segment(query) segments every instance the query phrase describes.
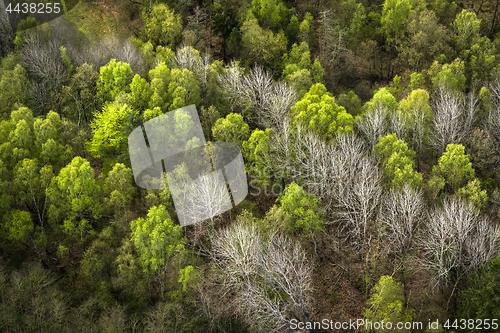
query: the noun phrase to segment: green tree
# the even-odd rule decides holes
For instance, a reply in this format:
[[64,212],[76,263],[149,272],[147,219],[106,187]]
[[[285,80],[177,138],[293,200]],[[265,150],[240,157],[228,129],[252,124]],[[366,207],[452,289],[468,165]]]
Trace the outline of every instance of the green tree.
[[251,10],[253,14],[258,20],[260,25],[265,28],[269,28],[273,29],[278,28],[283,26],[288,19],[289,11],[281,0],[252,0],[251,6]]
[[408,25],[408,38],[401,47],[401,51],[399,55],[400,62],[405,66],[407,66],[412,70],[420,70],[428,67],[437,56],[443,54],[449,54],[449,48],[448,44],[449,38],[449,33],[445,26],[439,24],[434,11],[425,10],[417,14],[410,15]]
[[140,261],[145,273],[150,274],[156,274],[162,279],[166,269],[166,264],[171,256],[184,249],[183,243],[186,241],[182,227],[175,224],[171,219],[169,214],[163,205],[151,207],[146,218],[140,218],[131,222],[131,240],[140,256]]
[[209,106],[211,107],[206,108],[202,105],[200,112],[200,119],[202,126],[205,138],[209,141],[213,140],[212,133],[212,129],[216,121],[220,118],[220,114],[216,108],[212,105]]
[[33,128],[35,135],[35,145],[40,153],[40,161],[44,164],[49,164],[54,166],[61,167],[68,162],[73,155],[72,148],[68,145],[63,145],[61,142],[61,136],[63,123],[60,117],[57,113],[50,111],[44,119],[40,118],[41,117],[34,119]]
[[63,87],[63,90],[65,94],[64,98],[67,104],[62,114],[69,118],[71,116],[78,124],[90,122],[92,112],[99,107],[99,102],[97,97],[97,83],[99,79],[99,72],[96,71],[93,64],[84,63],[84,64],[76,68],[75,72],[71,78],[68,85]]
[[408,32],[408,19],[412,11],[419,11],[425,8],[425,4],[417,0],[386,0],[383,6],[381,20],[382,27],[389,45],[394,46],[402,43]]
[[449,144],[446,148],[445,153],[438,159],[438,164],[434,166],[432,170],[430,182],[442,184],[447,187],[449,191],[454,192],[459,188],[463,186],[474,177],[474,169],[472,168],[472,164],[469,159],[469,155],[465,155],[464,145]]
[[251,184],[265,186],[270,184],[269,172],[266,161],[269,156],[269,142],[272,130],[270,129],[263,130],[255,129],[249,137],[248,141],[244,141],[242,146],[245,159],[247,162],[246,168],[248,173],[257,179],[252,179]]
[[0,124],[0,159],[5,163],[5,167],[12,171],[17,163],[25,158],[31,157],[35,154],[34,148],[35,136],[33,130],[33,124],[34,120],[33,115],[30,109],[23,107],[11,112],[11,119],[8,121],[2,121]]
[[285,68],[283,72],[285,79],[293,85],[299,93],[299,97],[302,97],[310,88],[313,83],[323,83],[324,70],[318,59],[315,59],[314,64],[311,64],[310,53],[308,43],[303,42],[299,45],[293,44],[290,53],[284,55],[285,60]]
[[178,38],[182,32],[182,20],[181,15],[177,14],[166,5],[163,4],[154,5],[150,13],[144,15],[144,42],[150,41],[155,46],[161,45],[162,46],[166,46],[170,48],[174,48]]
[[365,103],[364,108],[365,112],[374,109],[376,105],[381,105],[391,112],[397,110],[399,105],[394,95],[390,92],[388,88],[383,87],[375,91],[371,100]]
[[463,9],[456,17],[455,21],[452,23],[455,32],[454,39],[457,46],[459,53],[469,48],[475,39],[480,38],[479,32],[480,28],[481,20],[477,19],[476,14]]
[[149,104],[150,109],[158,107],[164,112],[177,109],[192,104],[199,105],[201,101],[201,90],[197,80],[192,72],[186,69],[175,69],[170,70],[166,64],[162,62],[149,72],[149,76],[151,80],[152,93]]
[[91,219],[96,219],[100,213],[100,206],[98,201],[99,189],[94,177],[94,171],[87,160],[77,156],[68,165],[61,169],[60,173],[52,179],[50,186],[45,190],[50,204],[48,211],[49,221],[54,228],[61,231],[69,236],[83,241],[86,234],[93,233]]
[[457,190],[457,194],[467,199],[475,204],[479,208],[483,208],[486,203],[488,199],[487,190],[481,190],[481,183],[479,179],[475,178],[467,183],[467,185]]
[[105,204],[109,210],[113,211],[116,214],[123,212],[132,201],[136,192],[136,187],[134,181],[132,170],[121,163],[116,163],[113,168],[109,173],[104,183],[103,189],[103,193],[105,197]]
[[148,82],[137,74],[136,74],[132,80],[130,87],[130,96],[132,100],[132,105],[131,105],[134,110],[138,110],[143,111],[148,108],[153,91]]
[[317,248],[316,234],[323,229],[323,219],[319,211],[319,202],[315,196],[306,192],[302,187],[293,182],[288,185],[278,199],[284,211],[288,214],[292,216],[293,223],[287,226],[290,233],[295,233],[298,231],[302,234],[308,237],[311,237],[314,243],[315,252],[319,259],[320,259]]
[[[470,280],[472,287],[460,293],[460,301],[459,311],[458,311],[460,318],[475,319],[484,319],[498,318],[500,315],[500,298],[497,296],[500,295],[500,256],[494,259],[490,259],[488,263],[481,268],[476,274],[472,275]],[[473,328],[466,331],[470,332],[482,332],[484,329]]]
[[128,119],[128,115],[131,113],[135,113],[127,104],[123,105],[115,103],[104,105],[103,111],[96,114],[91,124],[92,132],[92,140],[87,143],[87,149],[94,157],[100,157],[103,152],[103,149],[108,149],[113,148],[118,149],[122,149],[128,138],[122,133],[122,129]]
[[34,226],[30,214],[25,211],[15,210],[6,214],[3,218],[2,229],[3,233],[7,239],[17,245],[27,242],[30,236],[34,229]]
[[221,118],[216,121],[212,129],[213,136],[216,141],[225,142],[231,142],[236,144],[241,147],[243,146],[243,142],[247,140],[250,136],[250,130],[248,124],[245,123],[242,116],[239,114],[229,113],[225,118]]
[[[390,322],[394,323],[399,322],[411,322],[415,315],[413,310],[409,310],[405,309],[405,302],[402,285],[394,281],[392,277],[384,275],[380,279],[378,283],[372,288],[372,294],[367,302],[367,304],[363,314],[366,321],[373,322]],[[392,330],[387,329],[368,329],[367,332],[388,332]],[[410,332],[409,328],[408,330],[402,330],[399,332]]]
[[347,93],[341,93],[338,97],[338,104],[346,109],[346,111],[354,117],[362,113],[362,108],[361,99],[354,93],[355,92],[351,90]]
[[129,64],[122,62],[118,62],[114,59],[111,59],[109,63],[100,69],[100,74],[97,86],[97,93],[102,102],[113,101],[117,95],[123,92],[129,92],[131,83],[133,78],[133,72],[131,69]]
[[303,20],[300,24],[299,27],[300,33],[302,38],[301,38],[303,42],[309,43],[311,32],[312,34],[313,30],[312,26],[314,22],[314,19],[311,13],[307,12],[306,12]]
[[291,108],[291,112],[294,122],[299,123],[314,131],[326,139],[331,139],[338,133],[348,132],[352,131],[354,119],[351,115],[347,113],[343,107],[337,105],[333,96],[328,92],[323,84],[318,83],[312,86],[310,90],[305,94],[303,98],[299,101]]
[[13,185],[16,191],[16,199],[19,205],[26,205],[30,211],[35,212],[39,224],[43,229],[46,218],[45,215],[47,207],[47,201],[46,190],[49,186],[54,175],[51,166],[47,165],[40,167],[37,159],[25,159],[16,166]]
[[186,69],[172,69],[171,73],[171,77],[172,81],[168,84],[168,94],[172,101],[169,110],[174,110],[182,107],[187,106],[192,104],[199,105],[201,101],[201,90],[197,80],[192,72]]
[[282,56],[286,49],[287,45],[286,37],[282,31],[275,34],[270,30],[261,28],[256,19],[251,19],[244,22],[240,30],[242,35],[241,50],[244,62],[249,65],[260,64],[271,68],[277,70],[282,67]]
[[427,72],[429,77],[432,82],[433,88],[436,89],[442,85],[450,89],[457,91],[464,91],[466,86],[465,63],[461,59],[457,58],[452,63],[448,64],[441,65],[435,60]]
[[171,103],[170,98],[168,95],[168,86],[171,81],[171,72],[168,66],[164,62],[160,62],[154,69],[150,70],[149,75],[151,82],[151,86],[153,93],[150,99],[149,107],[152,109],[158,107],[164,112],[166,112],[170,103]]
[[0,120],[7,119],[10,112],[15,104],[25,102],[25,96],[28,85],[28,80],[26,71],[19,63],[14,69],[2,71],[0,68]]
[[402,112],[402,118],[405,122],[405,131],[408,133],[409,141],[412,147],[417,153],[417,164],[419,172],[423,146],[428,140],[428,135],[433,116],[431,108],[429,104],[429,95],[427,91],[423,89],[416,89],[411,91],[411,92],[406,99],[402,99],[399,103],[399,109],[397,112]]
[[415,152],[409,149],[407,145],[404,141],[397,138],[396,134],[390,134],[381,138],[380,138],[378,143],[373,147],[375,152],[380,158],[384,173],[387,183],[394,187],[401,189],[405,183],[417,188],[422,185],[422,175],[414,170],[415,160],[414,162]]

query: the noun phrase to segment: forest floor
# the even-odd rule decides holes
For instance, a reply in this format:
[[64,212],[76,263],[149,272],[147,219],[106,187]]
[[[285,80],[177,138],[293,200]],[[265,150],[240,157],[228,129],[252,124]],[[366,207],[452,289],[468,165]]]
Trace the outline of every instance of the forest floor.
[[107,0],[101,0],[95,1],[81,0],[70,12],[65,15],[67,20],[75,24],[78,28],[82,30],[89,36],[115,36],[126,37],[132,35],[127,25],[131,22],[121,22],[123,19],[124,8],[115,2]]

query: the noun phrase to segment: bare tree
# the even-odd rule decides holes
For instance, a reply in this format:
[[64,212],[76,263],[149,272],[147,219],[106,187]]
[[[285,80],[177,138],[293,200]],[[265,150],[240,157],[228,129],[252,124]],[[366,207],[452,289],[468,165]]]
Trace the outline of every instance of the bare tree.
[[466,247],[468,250],[466,256],[467,267],[470,269],[475,269],[488,262],[489,259],[498,256],[500,252],[500,230],[498,225],[494,225],[490,219],[486,217],[481,217],[474,227],[473,233],[474,237],[467,238],[466,243]]
[[241,112],[245,113],[250,110],[250,114],[260,127],[276,130],[280,130],[288,120],[290,108],[296,103],[297,97],[296,91],[292,86],[285,82],[274,83],[272,79],[272,74],[267,70],[261,66],[256,66],[245,73],[234,63],[231,63],[225,71],[219,75],[219,80],[227,100],[229,101],[232,111]]
[[[395,255],[395,262],[402,272],[402,278],[404,287],[406,286],[405,275],[405,263],[409,260],[408,255],[409,251],[413,248],[414,244],[413,240],[420,223],[424,220],[426,207],[421,189],[416,190],[406,183],[402,189],[393,189],[383,197],[380,218],[385,228],[383,237],[387,242],[385,243],[387,251]],[[407,288],[404,288],[405,293]]]
[[214,262],[221,272],[217,287],[219,297],[219,304],[211,304],[212,309],[211,313],[217,312],[217,308],[230,308],[255,331],[278,332],[296,331],[291,329],[292,319],[297,319],[304,322],[311,322],[311,313],[312,269],[309,258],[299,244],[283,236],[275,235],[268,238],[264,236],[252,225],[239,223],[219,233],[215,241],[219,250]]
[[498,254],[498,229],[493,227],[488,219],[479,216],[479,212],[472,203],[460,198],[446,199],[442,208],[436,208],[431,212],[427,226],[419,237],[419,243],[425,254],[423,262],[424,267],[433,271],[435,285],[447,285],[451,269],[457,269],[456,282],[457,285],[462,274],[483,264],[490,258]]
[[215,235],[214,218],[232,207],[231,201],[224,178],[220,170],[212,173],[202,175],[196,179],[190,185],[184,195],[185,205],[183,210],[190,218],[194,222],[203,221],[210,218],[212,230],[212,243]]
[[392,132],[396,134],[398,138],[398,139],[405,140],[407,136],[408,127],[407,124],[407,120],[406,118],[401,111],[397,110],[397,111],[392,112],[389,117],[390,127],[390,132]]
[[417,168],[420,173],[421,165],[420,167],[421,161],[422,151],[424,140],[428,132],[428,128],[426,123],[426,119],[425,111],[421,108],[417,108],[415,107],[410,110],[408,117],[408,124],[410,135],[412,139],[411,141],[413,148],[417,153]]
[[366,112],[364,116],[358,120],[355,124],[357,129],[361,136],[367,143],[370,149],[378,142],[379,138],[383,137],[387,132],[387,121],[388,113],[386,107],[382,103],[378,103],[373,109]]
[[402,189],[392,189],[384,198],[380,216],[387,232],[383,237],[389,241],[386,244],[388,251],[394,254],[398,262],[404,261],[408,251],[414,246],[413,241],[416,230],[424,218],[425,204],[422,193],[420,189],[415,190],[410,185],[405,184]]
[[272,85],[271,92],[263,97],[265,98],[262,109],[256,109],[257,117],[260,126],[266,128],[270,128],[276,131],[280,131],[285,126],[290,116],[290,110],[297,100],[297,94],[294,88],[286,82],[277,82]]
[[472,129],[477,111],[477,107],[478,101],[476,96],[473,92],[466,99],[457,92],[453,91],[442,84],[437,91],[437,95],[432,106],[434,114],[433,129],[431,137],[431,143],[440,155],[444,152],[448,144],[458,144],[467,136]]
[[382,177],[375,162],[371,159],[367,157],[362,157],[353,170],[341,170],[347,177],[350,173],[354,175],[351,179],[339,183],[338,188],[339,192],[335,193],[336,197],[337,211],[337,215],[341,224],[346,231],[346,235],[349,242],[353,248],[360,250],[360,257],[363,263],[363,276],[366,277],[367,253],[367,244],[369,240],[369,232],[376,216],[377,209],[382,191],[381,181]]
[[207,82],[210,71],[210,56],[206,53],[200,56],[197,50],[190,46],[186,46],[177,50],[176,54],[173,60],[175,66],[180,69],[187,69],[193,73],[201,84],[202,88],[206,89]]
[[224,72],[220,74],[218,78],[223,90],[225,99],[228,101],[232,112],[238,111],[240,108],[240,92],[242,88],[242,80],[243,72],[236,62],[231,62],[224,71]]

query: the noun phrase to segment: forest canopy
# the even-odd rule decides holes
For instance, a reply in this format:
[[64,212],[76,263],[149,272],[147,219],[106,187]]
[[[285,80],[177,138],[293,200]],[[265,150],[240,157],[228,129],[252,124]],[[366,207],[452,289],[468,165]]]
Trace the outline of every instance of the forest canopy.
[[[65,14],[47,22],[11,14],[0,1],[0,313],[0,332],[299,332],[296,323],[357,321],[423,322],[423,329],[401,329],[405,332],[476,332],[498,313],[500,280],[500,0],[462,1],[438,0],[294,0],[110,0],[100,1],[83,0],[63,10]],[[194,103],[211,156],[218,142],[231,142],[242,151],[249,193],[243,202],[225,213],[217,197],[222,189],[200,192],[198,196],[212,214],[205,221],[182,227],[169,186],[146,189],[136,185],[127,142],[132,131],[154,118]],[[183,134],[195,124],[190,115],[181,112],[161,134],[176,144],[192,147],[201,143]],[[183,181],[198,161],[162,171]],[[438,320],[440,326],[428,330],[428,323]],[[495,331],[492,320],[482,331]],[[310,327],[309,332],[334,331]]]

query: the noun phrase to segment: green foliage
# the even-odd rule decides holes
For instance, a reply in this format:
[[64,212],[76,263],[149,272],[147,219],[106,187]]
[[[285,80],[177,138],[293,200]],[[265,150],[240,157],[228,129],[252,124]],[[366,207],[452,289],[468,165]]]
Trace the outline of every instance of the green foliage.
[[52,166],[48,165],[41,167],[36,159],[25,159],[16,166],[13,184],[16,192],[16,200],[21,205],[25,205],[32,211],[36,213],[39,224],[43,226],[46,207],[46,196],[45,192],[54,176],[52,169]]
[[408,19],[412,11],[419,11],[424,8],[425,4],[417,0],[386,0],[383,6],[381,20],[383,30],[387,40],[391,44],[401,43],[407,32]]
[[266,162],[269,154],[269,141],[272,130],[267,128],[265,131],[255,129],[249,137],[248,141],[244,141],[242,145],[244,157],[247,162],[246,167],[248,173],[257,179],[252,179],[251,184],[256,185],[265,185],[270,183],[269,173]]
[[486,203],[488,199],[487,192],[486,190],[481,190],[481,182],[476,178],[467,183],[467,185],[457,190],[457,194],[467,199],[475,204],[479,208],[483,208]]
[[426,121],[424,122],[429,123],[432,118],[432,112],[431,108],[429,104],[429,94],[426,90],[422,89],[416,89],[411,91],[411,92],[406,99],[402,99],[399,103],[399,105],[404,114],[408,114],[414,109],[422,110],[425,116]]
[[[438,164],[433,167],[430,181],[434,183],[442,183],[444,182],[450,191],[454,192],[459,188],[463,186],[474,177],[474,169],[472,168],[472,164],[469,159],[469,155],[465,155],[464,147],[463,145],[449,144],[446,148],[446,152],[438,159]],[[439,181],[433,178],[441,178],[443,181]]]
[[34,226],[30,214],[25,211],[15,210],[10,212],[3,217],[2,232],[8,240],[16,244],[21,244],[27,242],[30,236],[34,229]]
[[409,149],[407,145],[403,140],[399,140],[395,134],[390,134],[381,138],[380,138],[378,143],[374,146],[374,150],[380,158],[387,183],[396,188],[402,188],[405,183],[417,188],[422,185],[422,175],[414,170],[415,160],[414,162],[415,152]]
[[373,96],[370,101],[366,102],[363,107],[365,111],[371,110],[375,108],[375,106],[380,105],[386,108],[390,111],[397,110],[398,106],[398,102],[394,96],[389,90],[389,89],[384,87],[379,89],[375,91]]
[[476,18],[476,14],[473,12],[468,12],[467,10],[463,9],[461,13],[458,14],[455,20],[452,25],[454,29],[455,34],[454,36],[455,42],[458,48],[459,52],[469,48],[472,43],[475,39],[479,37],[479,32],[481,21]]
[[341,93],[338,98],[338,105],[343,106],[349,114],[350,114],[354,117],[361,114],[362,110],[362,106],[361,99],[354,93],[355,92],[351,90],[347,93]]
[[299,232],[306,236],[313,237],[315,233],[323,229],[323,219],[319,212],[319,202],[315,196],[306,192],[302,187],[293,182],[283,191],[278,200],[284,212],[292,216],[291,224],[287,225],[288,232],[293,233]]
[[122,62],[118,62],[114,59],[111,59],[109,63],[105,66],[101,67],[99,79],[97,85],[97,92],[102,102],[113,101],[117,95],[123,92],[129,92],[131,83],[133,78],[133,72],[131,69],[129,64]]
[[100,157],[102,153],[102,149],[117,148],[123,148],[123,145],[127,142],[127,137],[123,135],[122,130],[128,118],[129,113],[136,113],[127,104],[123,105],[115,103],[111,103],[104,106],[102,112],[96,113],[91,125],[92,131],[92,140],[87,143],[87,149],[94,157]]
[[290,21],[286,29],[285,30],[285,34],[289,44],[288,43],[289,46],[297,43],[298,42],[299,28],[299,21],[296,15],[292,15],[290,19]]
[[224,118],[219,118],[215,123],[212,129],[213,136],[215,141],[224,142],[229,142],[234,143],[241,147],[243,146],[243,142],[249,139],[250,135],[250,130],[248,124],[245,123],[242,116],[238,114],[231,113]]
[[201,101],[201,91],[197,80],[192,72],[186,69],[178,70],[180,69],[172,69],[171,73],[171,77],[172,81],[168,84],[168,93],[172,103],[169,107],[169,110],[174,110],[186,106],[193,104],[198,105]]
[[173,292],[173,298],[181,300],[183,296],[192,289],[196,287],[196,285],[199,281],[200,271],[196,268],[191,265],[186,266],[186,267],[179,270],[179,278],[177,282],[181,284],[181,288]]
[[[405,300],[403,294],[403,286],[399,283],[395,282],[391,276],[382,275],[377,284],[372,288],[372,294],[367,302],[364,312],[364,317],[366,321],[375,322],[390,322],[394,323],[399,322],[411,322],[415,315],[414,311],[405,309]],[[389,329],[373,330],[375,329],[367,331],[372,332],[389,332]],[[410,332],[410,330],[403,331],[401,332]]]
[[428,75],[432,82],[434,89],[436,89],[442,85],[450,89],[457,91],[464,91],[465,87],[466,80],[465,73],[465,63],[458,58],[449,64],[440,65],[436,60],[428,70]]
[[145,273],[155,274],[159,270],[164,267],[170,257],[179,251],[184,249],[183,241],[185,243],[184,232],[181,226],[174,224],[164,205],[151,207],[147,215],[147,219],[139,218],[131,223],[132,234],[131,235],[131,240],[140,256],[140,261]]
[[261,28],[255,18],[244,22],[241,28],[242,41],[241,42],[241,50],[244,62],[248,65],[261,64],[276,70],[282,68],[282,56],[286,49],[287,45],[287,39],[282,31],[275,34],[270,30]]
[[[460,293],[460,298],[459,315],[461,318],[480,319],[485,320],[483,319],[499,318],[500,314],[500,257],[497,257],[489,260],[488,264],[482,267],[477,274],[471,276],[472,287]],[[480,332],[485,330],[473,329],[469,329],[468,332]]]
[[52,179],[50,186],[46,190],[47,197],[50,203],[48,211],[49,215],[49,221],[56,229],[61,231],[71,238],[79,239],[83,241],[84,237],[87,233],[92,233],[91,217],[95,219],[100,216],[100,208],[98,198],[100,190],[96,183],[94,176],[94,171],[87,160],[77,156],[68,165],[61,169],[58,175]]
[[423,74],[415,72],[413,72],[410,76],[410,84],[409,86],[411,90],[422,89],[425,87],[425,78]]
[[408,28],[408,37],[401,47],[400,55],[399,55],[401,63],[407,66],[413,70],[420,70],[428,67],[437,56],[444,54],[449,54],[449,34],[446,28],[438,23],[435,12],[424,10],[419,13],[414,13],[409,17]]
[[324,83],[324,70],[318,59],[315,59],[314,64],[311,64],[310,53],[308,44],[304,41],[299,45],[293,44],[290,53],[283,56],[286,60],[283,75],[287,81],[291,83],[296,88],[299,97],[302,97],[310,88],[313,83]]
[[137,189],[134,182],[132,170],[121,163],[117,163],[109,173],[104,183],[103,190],[105,197],[105,204],[109,210],[117,214],[124,211],[128,205],[132,202]]
[[314,20],[313,15],[308,12],[306,12],[303,20],[300,24],[299,28],[302,39],[302,41],[308,43],[310,38],[309,36],[310,36],[313,30],[312,27]]
[[201,89],[193,73],[186,69],[175,69],[170,70],[165,63],[161,62],[153,69],[148,73],[151,80],[152,93],[149,104],[150,109],[158,107],[164,112],[177,109],[192,104],[198,105],[201,101]]
[[150,99],[153,93],[153,92],[148,82],[137,74],[136,74],[132,80],[130,87],[130,96],[132,100],[132,105],[131,105],[134,110],[145,110],[149,105]]
[[483,179],[494,178],[499,175],[495,167],[500,160],[500,156],[496,153],[494,140],[489,133],[478,128],[476,128],[467,138],[464,143],[465,149],[468,153],[470,157],[470,160],[475,171],[476,176]]
[[234,4],[234,1],[230,0],[215,0],[214,3],[212,15],[211,14],[212,27],[216,33],[222,34],[223,38],[228,38],[233,30],[233,29],[238,28],[237,11]]
[[11,112],[11,121],[3,121],[0,125],[0,157],[10,169],[14,169],[18,162],[26,158],[36,158],[43,164],[51,164],[57,169],[63,166],[73,155],[72,149],[67,145],[62,145],[62,128],[64,123],[60,118],[58,114],[54,112],[49,112],[45,118],[41,116],[34,119],[30,109],[23,107]]
[[258,19],[260,26],[273,29],[278,28],[284,25],[288,18],[289,11],[286,7],[281,0],[252,0],[251,6],[251,10],[254,16]]
[[166,4],[158,4],[153,6],[153,8],[151,12],[145,15],[144,20],[144,42],[150,41],[155,46],[161,45],[162,46],[166,46],[170,48],[174,48],[178,38],[182,32],[182,19],[180,15],[175,13]]
[[290,109],[293,117],[293,121],[298,124],[301,124],[312,130],[327,139],[331,139],[338,133],[348,132],[352,131],[354,119],[351,115],[347,113],[343,107],[337,105],[332,95],[328,92],[323,84],[318,83],[312,86],[308,93]]
[[212,129],[216,121],[220,118],[220,114],[216,108],[212,105],[209,106],[211,107],[205,108],[203,105],[200,110],[200,119],[202,126],[205,138],[209,141],[213,139],[212,134]]
[[63,86],[64,96],[63,97],[67,104],[64,108],[62,114],[69,118],[70,117],[79,123],[83,122],[87,123],[90,122],[92,112],[99,107],[99,102],[97,96],[97,83],[100,78],[99,73],[94,68],[93,64],[84,63],[84,64],[76,68],[75,72],[69,81],[68,86]]
[[13,107],[16,103],[21,103],[25,102],[25,96],[28,85],[28,80],[26,70],[18,63],[13,70],[0,70],[0,120],[7,119]]

